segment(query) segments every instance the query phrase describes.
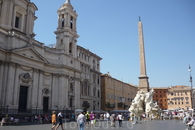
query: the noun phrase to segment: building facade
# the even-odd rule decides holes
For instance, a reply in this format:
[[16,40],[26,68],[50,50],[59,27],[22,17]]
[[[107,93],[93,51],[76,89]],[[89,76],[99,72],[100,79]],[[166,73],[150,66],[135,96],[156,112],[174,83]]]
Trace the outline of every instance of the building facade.
[[163,110],[167,110],[168,109],[168,105],[167,98],[168,88],[166,87],[156,87],[151,89],[155,90],[153,91],[155,92],[153,96],[153,99],[156,103],[157,101],[158,106]]
[[192,107],[191,92],[191,88],[188,86],[180,85],[182,86],[177,85],[179,86],[163,87],[161,87],[151,88],[155,90],[155,94],[153,96],[154,101],[158,103],[159,107],[163,110],[177,110],[181,109],[185,110],[193,108]]
[[24,112],[28,109],[32,110],[31,112],[39,110],[42,111],[47,111],[51,109],[66,110],[78,109],[93,110],[100,110],[101,106],[100,101],[101,94],[100,83],[100,62],[102,58],[77,44],[77,39],[78,37],[76,25],[78,15],[71,4],[70,0],[66,0],[58,10],[58,26],[55,32],[56,36],[56,46],[51,48],[43,45],[45,44],[35,40],[35,34],[33,31],[34,23],[37,18],[34,13],[38,10],[36,5],[28,0],[0,0],[0,108],[15,109],[17,113],[18,111]]
[[191,92],[191,87],[182,85],[183,86],[172,86],[168,88],[167,98],[168,102],[168,109],[182,109],[186,110],[192,108]]
[[137,87],[131,84],[125,83],[116,79],[111,77],[109,73],[101,75],[101,105],[102,110],[106,111],[115,110],[127,110],[131,104],[137,92]]

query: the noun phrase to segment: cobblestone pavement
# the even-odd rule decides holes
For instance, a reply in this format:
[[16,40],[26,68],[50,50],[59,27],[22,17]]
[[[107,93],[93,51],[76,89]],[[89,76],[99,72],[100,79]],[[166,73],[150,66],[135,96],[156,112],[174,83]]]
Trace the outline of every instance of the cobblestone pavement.
[[[109,123],[105,121],[101,121],[96,123],[94,128],[88,127],[89,126],[85,125],[85,130],[92,130],[90,129],[99,130],[106,130],[104,129],[111,130],[130,130],[128,129],[137,130],[185,130],[186,126],[181,122],[183,121],[167,120],[163,120],[165,121],[159,120],[155,120],[153,121],[149,121],[143,122],[141,121],[137,124],[132,124],[132,122],[128,121],[123,121],[123,126],[122,128],[118,128],[118,122],[116,122],[116,128],[110,127],[110,123]],[[0,126],[0,130],[51,130],[51,124],[45,124],[27,123],[22,123],[24,124],[20,124],[11,126]],[[65,130],[78,130],[78,127],[77,127],[75,122],[67,122],[63,124]],[[59,127],[58,130],[61,130],[61,127]]]

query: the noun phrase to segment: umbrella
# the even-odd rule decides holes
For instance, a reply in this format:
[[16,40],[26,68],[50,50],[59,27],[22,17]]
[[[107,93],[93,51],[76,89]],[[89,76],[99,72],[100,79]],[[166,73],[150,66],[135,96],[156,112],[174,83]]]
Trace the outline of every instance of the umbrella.
[[82,112],[84,110],[80,109],[76,109],[75,112]]

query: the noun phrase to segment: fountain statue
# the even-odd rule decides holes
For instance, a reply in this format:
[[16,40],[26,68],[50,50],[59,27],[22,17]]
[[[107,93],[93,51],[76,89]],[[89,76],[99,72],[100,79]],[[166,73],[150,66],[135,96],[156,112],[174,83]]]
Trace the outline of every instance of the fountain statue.
[[136,117],[137,115],[137,117],[142,115],[142,113],[147,113],[151,114],[152,113],[156,114],[160,112],[161,110],[161,109],[157,104],[157,103],[153,101],[154,90],[152,88],[149,92],[141,91],[143,90],[138,91],[133,101],[132,100],[132,104],[130,108],[129,107],[129,111],[135,115]]

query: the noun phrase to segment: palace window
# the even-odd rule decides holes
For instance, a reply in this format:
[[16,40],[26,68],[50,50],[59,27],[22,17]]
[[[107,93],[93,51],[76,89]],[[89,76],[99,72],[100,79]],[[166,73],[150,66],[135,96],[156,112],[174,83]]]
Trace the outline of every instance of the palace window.
[[22,31],[24,30],[24,25],[25,27],[24,23],[25,25],[25,17],[27,13],[26,14],[26,9],[25,11],[22,7],[18,6],[15,6],[14,9],[14,18],[12,24],[13,22],[13,26],[14,28],[19,30]]
[[71,15],[70,22],[70,28],[73,29],[73,17]]
[[62,20],[61,21],[62,27],[64,27],[65,19],[64,18],[64,14],[62,14]]
[[72,43],[69,43],[69,53],[72,54]]
[[15,28],[19,28],[20,21],[21,19],[21,15],[18,13],[17,12],[15,19]]

